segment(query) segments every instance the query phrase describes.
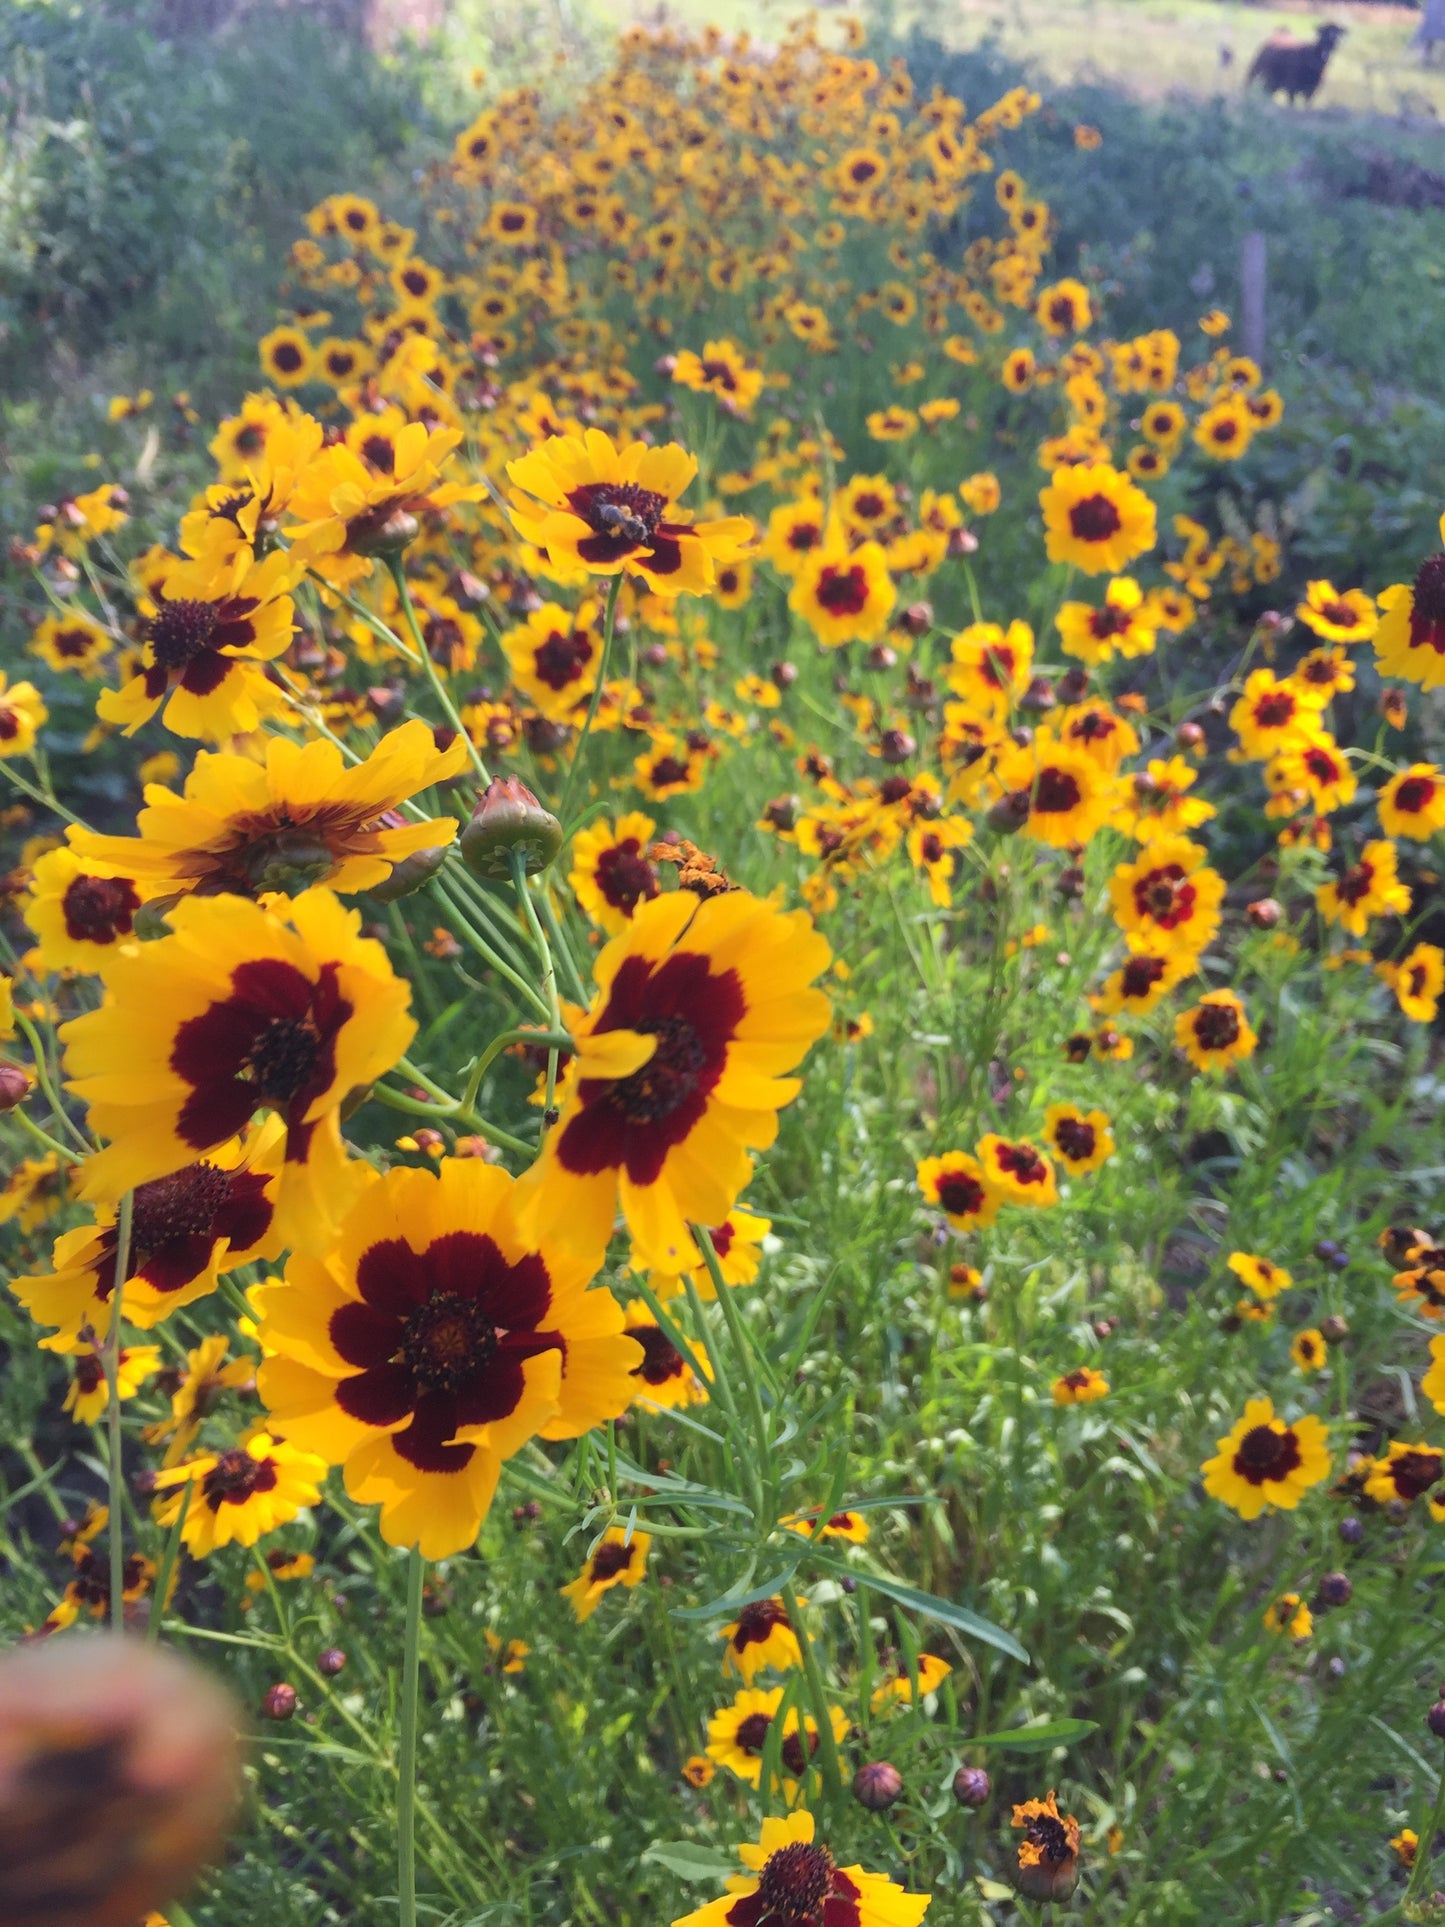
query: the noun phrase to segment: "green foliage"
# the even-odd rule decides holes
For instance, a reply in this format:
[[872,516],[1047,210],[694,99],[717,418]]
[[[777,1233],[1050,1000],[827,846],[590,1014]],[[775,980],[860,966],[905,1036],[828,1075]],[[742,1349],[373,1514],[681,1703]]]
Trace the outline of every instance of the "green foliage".
[[156,370],[220,363],[228,389],[248,380],[258,322],[264,327],[281,254],[294,232],[295,212],[343,181],[361,189],[406,150],[424,119],[419,70],[411,60],[385,65],[360,41],[339,33],[301,7],[252,8],[215,38],[161,40],[127,14],[68,0],[7,0],[0,12],[0,71],[6,73],[0,182],[0,383],[14,387],[32,378],[36,359],[64,342],[84,356],[116,338],[144,344],[146,367]]

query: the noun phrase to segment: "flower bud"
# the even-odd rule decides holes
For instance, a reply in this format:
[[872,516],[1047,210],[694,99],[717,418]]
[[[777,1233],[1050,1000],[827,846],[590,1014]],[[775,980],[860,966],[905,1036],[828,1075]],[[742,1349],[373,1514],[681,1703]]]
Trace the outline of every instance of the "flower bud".
[[1056,706],[1056,698],[1053,683],[1046,677],[1040,675],[1033,678],[1019,700],[1020,709],[1033,713],[1045,713]]
[[1332,1571],[1322,1575],[1317,1586],[1317,1602],[1323,1608],[1341,1607],[1349,1603],[1353,1592],[1352,1582],[1344,1572]]
[[1340,1343],[1348,1334],[1349,1328],[1346,1318],[1339,1314],[1330,1314],[1321,1320],[1319,1328],[1321,1336],[1330,1344]]
[[0,1063],[0,1113],[13,1110],[24,1101],[30,1092],[32,1081],[27,1072],[20,1066],[9,1063]]
[[1440,1699],[1432,1706],[1425,1717],[1425,1723],[1434,1736],[1445,1739],[1445,1699]]
[[669,659],[668,653],[665,643],[655,642],[646,646],[642,653],[644,662],[650,667],[656,669],[666,668]]
[[1005,794],[990,808],[986,819],[989,827],[1002,834],[1013,834],[1018,832],[1028,820],[1031,807],[1031,799],[1028,791],[1022,790]]
[[933,609],[931,603],[925,600],[919,600],[907,606],[898,619],[898,626],[911,636],[917,637],[924,635],[933,624]]
[[952,1783],[952,1789],[955,1800],[961,1805],[970,1808],[979,1808],[986,1804],[990,1796],[991,1784],[988,1773],[981,1768],[962,1766],[955,1773]]
[[472,872],[482,878],[505,879],[511,875],[510,853],[515,850],[521,855],[525,874],[535,874],[546,868],[560,851],[563,833],[558,819],[516,777],[494,778],[478,801],[459,841],[462,855]]
[[1205,740],[1205,732],[1199,724],[1192,722],[1185,722],[1176,730],[1176,742],[1180,748],[1191,751],[1203,747]]
[[1273,929],[1278,923],[1282,914],[1281,906],[1277,900],[1271,897],[1265,897],[1249,903],[1246,907],[1246,915],[1253,926],[1261,930]]
[[852,1782],[853,1797],[868,1811],[881,1811],[896,1803],[903,1791],[903,1780],[896,1768],[887,1762],[869,1762],[859,1767]]
[[1057,687],[1057,695],[1060,701],[1067,704],[1073,704],[1081,701],[1088,689],[1090,680],[1087,669],[1081,665],[1076,664],[1070,666],[1059,680]]
[[1352,1546],[1360,1543],[1364,1535],[1363,1525],[1360,1519],[1350,1514],[1339,1521],[1338,1532],[1341,1542]]
[[340,1648],[326,1648],[319,1654],[316,1662],[317,1670],[323,1677],[334,1678],[342,1673],[347,1663],[347,1654]]
[[951,530],[948,537],[948,555],[953,558],[975,554],[980,546],[978,538],[969,528],[958,527]]
[[399,558],[419,532],[419,524],[416,518],[399,507],[382,516],[379,510],[374,510],[352,520],[348,525],[348,548],[355,554],[373,558]]
[[1060,872],[1055,882],[1055,888],[1058,894],[1068,900],[1077,900],[1083,897],[1086,884],[1085,874],[1082,868],[1076,865],[1070,865]]
[[875,644],[869,650],[865,659],[868,670],[879,673],[890,670],[896,666],[898,658],[896,652],[886,644]]
[[279,1722],[289,1721],[297,1711],[299,1697],[294,1687],[284,1682],[273,1685],[264,1695],[261,1704],[261,1714],[267,1719]]
[[896,728],[884,730],[880,739],[880,750],[882,761],[893,766],[907,761],[916,754],[917,746],[916,739],[906,731]]
[[798,670],[795,664],[787,661],[780,661],[772,665],[769,672],[770,678],[778,689],[784,691],[791,687],[797,680]]
[[770,827],[778,831],[790,831],[796,824],[801,808],[800,799],[795,795],[781,795],[764,806],[763,817]]

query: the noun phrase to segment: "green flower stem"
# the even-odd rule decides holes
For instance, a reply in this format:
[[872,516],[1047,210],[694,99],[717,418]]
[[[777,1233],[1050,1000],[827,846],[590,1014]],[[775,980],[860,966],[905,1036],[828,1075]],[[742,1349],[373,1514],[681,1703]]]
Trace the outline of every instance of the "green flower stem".
[[1431,1871],[1432,1851],[1436,1837],[1445,1819],[1445,1772],[1442,1772],[1432,1809],[1418,1839],[1414,1859],[1401,1908],[1402,1915],[1412,1902],[1418,1898]]
[[56,798],[48,789],[38,787],[21,776],[8,762],[0,765],[0,774],[32,799],[73,825],[84,828],[88,828],[84,821]]
[[524,1028],[513,1028],[499,1033],[479,1056],[473,1066],[459,1103],[459,1110],[471,1113],[483,1077],[497,1057],[512,1044],[523,1043],[534,1048],[547,1047],[551,1059],[560,1051],[572,1049],[572,1037],[563,1029],[545,1032]]
[[429,887],[435,892],[459,928],[457,933],[470,945],[489,967],[508,982],[533,1005],[541,1016],[551,1017],[546,1002],[534,985],[503,958],[475,927],[468,909],[459,899],[459,894],[450,887],[450,881],[438,876],[433,878]]
[[[732,1288],[725,1282],[709,1229],[695,1223],[691,1228],[713,1285],[746,1388],[755,1438],[760,1500],[765,1492],[770,1503],[767,1509],[775,1511],[772,1457],[769,1426],[761,1395],[761,1388],[750,1336],[732,1294]],[[760,1515],[760,1525],[767,1530],[775,1523],[775,1516],[763,1521]]]
[[109,1508],[108,1532],[109,1546],[111,1626],[117,1635],[124,1631],[124,1539],[122,1521],[125,1496],[122,1456],[122,1435],[119,1378],[124,1284],[128,1273],[133,1209],[133,1192],[127,1191],[121,1200],[116,1225],[116,1246],[109,1330],[104,1355],[107,1397]]
[[[521,851],[514,847],[508,853],[513,886],[535,947],[542,972],[542,993],[547,1003],[552,1032],[562,1034],[565,1040],[562,1048],[570,1048],[571,1039],[563,1032],[554,961],[549,940],[539,920],[528,883],[525,860]],[[559,1046],[554,1042],[548,1045],[543,1123],[544,1132],[554,1120]]]
[[568,824],[568,809],[599,707],[610,663],[614,632],[616,607],[623,578],[620,572],[611,579],[605,610],[602,652],[596,682],[581,733],[568,769],[557,811],[565,836],[570,840]]
[[168,1535],[156,1581],[151,1615],[146,1635],[147,1643],[154,1644],[158,1641],[165,1614],[167,1596],[180,1551],[182,1536],[195,1488],[195,1481],[187,1480],[181,1488],[179,1509],[176,1520]]
[[416,1775],[419,1699],[419,1653],[423,1592],[426,1562],[418,1549],[413,1548],[409,1558],[405,1636],[403,1659],[400,1748],[398,1767],[398,1795],[397,1802],[399,1913],[400,1927],[417,1927],[415,1835]]
[[467,744],[472,763],[482,786],[488,785],[492,779],[488,769],[464,724],[422,635],[411,598],[402,559],[398,556],[390,559],[391,572],[420,663],[447,718]]
[[71,1166],[85,1161],[76,1151],[60,1142],[32,1120],[23,1109],[18,1108],[10,1114],[40,1143]]
[[539,894],[540,913],[551,938],[554,957],[559,958],[569,979],[569,989],[577,1002],[585,1005],[589,999],[582,973],[572,953],[550,892],[544,888]]
[[355,615],[377,639],[394,650],[415,667],[420,665],[405,642],[373,611],[345,591],[328,581],[315,570],[309,570],[310,579],[339,601]]
[[844,1789],[840,1762],[833,1730],[827,1688],[811,1641],[807,1635],[795,1587],[790,1577],[782,1581],[779,1590],[789,1621],[797,1635],[808,1699],[819,1731],[819,1757],[824,1790],[830,1798],[841,1799]]
[[67,1113],[51,1079],[49,1064],[44,1044],[29,1017],[17,1010],[15,1020],[31,1047],[36,1078],[57,1122],[72,1135],[84,1156],[92,1155],[93,1148]]

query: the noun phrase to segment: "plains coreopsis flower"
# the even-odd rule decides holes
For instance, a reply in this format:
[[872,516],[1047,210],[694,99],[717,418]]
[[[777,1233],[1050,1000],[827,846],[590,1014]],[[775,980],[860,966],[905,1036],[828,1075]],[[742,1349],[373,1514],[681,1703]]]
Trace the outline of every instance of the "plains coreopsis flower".
[[[1383,675],[1398,676],[1431,690],[1445,683],[1445,553],[1436,553],[1422,563],[1412,584],[1396,584],[1385,589],[1378,598],[1382,615],[1373,640],[1378,667]],[[1441,536],[1445,541],[1445,515],[1441,518]]]
[[697,472],[696,459],[676,443],[654,448],[637,441],[618,448],[604,432],[590,428],[581,436],[557,435],[507,467],[512,489],[510,514],[520,534],[554,562],[608,577],[628,573],[641,577],[655,594],[704,593],[712,586],[718,562],[736,559],[751,540],[751,524],[744,516],[698,522],[677,503]]
[[1394,914],[1404,916],[1411,908],[1412,896],[1411,888],[1399,879],[1397,853],[1393,843],[1382,838],[1366,843],[1356,862],[1347,866],[1338,877],[1319,887],[1314,900],[1326,923],[1337,923],[1352,936],[1363,937],[1373,917]]
[[1330,581],[1321,579],[1308,582],[1305,598],[1296,606],[1295,613],[1298,620],[1326,641],[1353,643],[1367,640],[1374,635],[1378,625],[1378,616],[1373,598],[1361,589],[1338,591]]
[[[914,1679],[906,1662],[900,1661],[892,1675],[875,1688],[870,1702],[875,1713],[892,1702],[910,1705],[914,1702]],[[953,1670],[951,1664],[939,1657],[928,1653],[918,1653],[916,1664],[918,1698],[925,1698],[937,1691]]]
[[1365,1495],[1381,1505],[1396,1501],[1408,1504],[1432,1490],[1445,1474],[1445,1451],[1423,1443],[1411,1444],[1396,1440],[1391,1442],[1384,1457],[1374,1460],[1365,1483]]
[[1258,1254],[1237,1250],[1228,1255],[1227,1264],[1231,1272],[1263,1301],[1271,1299],[1292,1287],[1294,1281],[1290,1272]]
[[567,878],[582,910],[611,937],[625,930],[639,906],[661,894],[658,873],[647,854],[656,828],[655,820],[640,812],[629,812],[615,821],[600,820],[577,832],[572,843],[572,868]]
[[1380,790],[1377,801],[1380,825],[1389,838],[1405,837],[1424,842],[1445,826],[1445,774],[1433,763],[1413,763],[1392,777]]
[[607,1592],[618,1586],[631,1589],[639,1585],[645,1576],[652,1536],[644,1532],[612,1526],[591,1552],[579,1576],[559,1591],[571,1602],[578,1623],[585,1622],[596,1609]]
[[554,721],[567,721],[590,697],[596,685],[602,654],[599,605],[586,601],[574,612],[548,601],[503,635],[500,644],[509,664],[515,686],[542,715]]
[[1029,1139],[1012,1140],[989,1132],[979,1140],[977,1151],[986,1181],[1002,1202],[1034,1206],[1052,1205],[1058,1201],[1056,1176],[1049,1161]]
[[1102,606],[1070,601],[1063,604],[1057,612],[1056,623],[1063,652],[1093,666],[1109,662],[1115,655],[1131,658],[1153,653],[1159,625],[1152,603],[1148,602],[1135,579],[1123,575],[1113,579],[1107,586]]
[[689,1356],[677,1349],[640,1297],[624,1307],[624,1334],[641,1348],[642,1357],[631,1371],[634,1402],[647,1408],[667,1410],[707,1401],[706,1381],[708,1376],[706,1349],[697,1341],[691,1343]]
[[829,961],[829,948],[802,911],[784,915],[742,890],[700,900],[687,891],[640,903],[628,927],[601,952],[594,967],[599,992],[574,1032],[577,1054],[560,1089],[561,1114],[525,1184],[527,1219],[600,1259],[620,1203],[640,1265],[676,1275],[701,1263],[688,1223],[720,1224],[751,1174],[750,1149],[766,1148],[776,1135],[776,1111],[796,1095],[799,1081],[787,1076],[828,1025],[829,1001],[810,986]]
[[261,718],[281,706],[282,692],[266,680],[261,665],[285,653],[294,632],[294,606],[289,592],[302,572],[302,564],[287,552],[276,551],[257,562],[246,547],[224,566],[210,560],[169,562],[154,594],[143,601],[143,665],[140,673],[118,690],[102,690],[97,702],[99,718],[132,734],[165,705],[164,723],[175,734],[216,742],[256,728]]
[[148,784],[134,839],[72,830],[71,848],[92,870],[134,880],[145,899],[189,893],[251,897],[304,884],[321,884],[346,892],[368,889],[389,877],[395,865],[410,854],[450,844],[458,825],[448,816],[413,822],[392,814],[416,793],[458,774],[468,757],[461,738],[439,751],[428,724],[414,720],[391,732],[360,762],[348,768],[334,744],[321,739],[302,745],[274,735],[266,741],[264,759],[201,752],[180,796],[161,784]]
[[1157,531],[1155,504],[1126,476],[1106,462],[1087,462],[1058,468],[1039,497],[1045,524],[1047,554],[1050,561],[1072,563],[1088,574],[1117,573],[1154,546]]
[[4,673],[0,671],[0,760],[30,754],[36,742],[40,730],[48,719],[48,710],[36,687],[27,681],[9,684]]
[[[209,1158],[135,1187],[123,1299],[125,1318],[144,1330],[173,1311],[214,1290],[219,1276],[259,1255],[272,1255],[275,1192],[283,1133],[278,1120],[271,1118],[246,1137],[216,1149]],[[55,1328],[62,1340],[75,1336],[87,1323],[101,1331],[108,1327],[117,1256],[116,1207],[100,1209],[95,1223],[66,1231],[53,1245],[51,1273],[15,1278],[10,1288],[37,1323]]]
[[1197,955],[1210,942],[1218,927],[1225,886],[1222,876],[1205,865],[1206,850],[1182,836],[1165,836],[1149,842],[1133,861],[1116,867],[1109,890],[1114,913],[1132,951]]
[[1310,1414],[1289,1423],[1277,1416],[1269,1398],[1250,1399],[1242,1417],[1218,1446],[1218,1453],[1202,1467],[1205,1491],[1228,1505],[1247,1521],[1258,1517],[1268,1506],[1294,1510],[1306,1490],[1328,1478],[1330,1466],[1326,1430],[1319,1419]]
[[1027,746],[1011,745],[997,760],[993,780],[1003,793],[998,809],[1011,811],[1010,819],[1025,836],[1056,848],[1087,843],[1108,818],[1117,789],[1116,780],[1091,757],[1069,743],[1056,740],[1048,727],[1041,727]]
[[72,847],[60,846],[39,857],[33,866],[30,890],[23,902],[24,917],[36,936],[41,961],[46,970],[93,972],[103,970],[119,944],[132,940],[135,916],[143,899],[134,878],[83,861]]
[[991,1223],[996,1215],[1001,1198],[976,1157],[964,1151],[951,1151],[939,1156],[920,1160],[916,1170],[916,1182],[924,1197],[943,1210],[953,1230],[965,1231]]
[[1402,1013],[1413,1022],[1432,1023],[1445,993],[1445,951],[1440,946],[1421,941],[1415,944],[1409,953],[1398,961],[1385,961],[1376,966],[1377,975],[1393,990]]
[[281,1243],[305,1250],[325,1240],[355,1181],[340,1139],[339,1108],[393,1065],[414,1036],[407,984],[395,977],[382,946],[359,935],[359,918],[328,891],[311,890],[277,910],[232,897],[186,899],[170,915],[173,934],[153,943],[122,948],[107,969],[105,1004],[61,1028],[71,1089],[89,1105],[92,1129],[112,1141],[87,1165],[83,1197],[115,1201],[125,1190],[180,1170],[236,1136],[257,1111],[273,1111],[285,1125],[284,1157],[276,1197],[276,1232]]
[[623,1314],[609,1292],[586,1290],[593,1268],[544,1239],[535,1242],[516,1228],[514,1183],[505,1173],[474,1159],[445,1159],[435,1170],[396,1167],[364,1188],[325,1259],[292,1257],[283,1282],[256,1290],[264,1359],[257,1385],[279,1435],[343,1468],[347,1491],[360,1504],[380,1504],[382,1537],[436,1559],[470,1546],[491,1503],[502,1462],[534,1436],[573,1437],[627,1408],[641,1348],[623,1336]]
[[[327,1465],[322,1458],[257,1430],[242,1443],[217,1453],[208,1453],[156,1474],[156,1487],[162,1491],[191,1484],[193,1488],[181,1530],[183,1542],[193,1557],[203,1557],[231,1543],[253,1547],[258,1539],[319,1502]],[[158,1504],[157,1522],[166,1529],[180,1519],[184,1495],[177,1489]]]
[[751,1603],[740,1610],[737,1620],[722,1628],[720,1635],[726,1642],[723,1657],[723,1672],[734,1671],[740,1675],[745,1685],[750,1685],[758,1672],[767,1669],[782,1671],[800,1667],[802,1663],[799,1639],[781,1599],[774,1597]]
[[710,393],[737,415],[747,416],[764,388],[763,370],[749,364],[744,354],[729,339],[706,342],[701,354],[687,349],[677,354],[671,378],[678,384],[698,392]]
[[1085,1112],[1072,1104],[1055,1104],[1046,1110],[1043,1134],[1053,1152],[1070,1176],[1081,1176],[1096,1170],[1114,1154],[1115,1144],[1107,1114],[1098,1108]]
[[859,1864],[841,1868],[828,1848],[816,1839],[814,1816],[807,1812],[795,1812],[785,1818],[769,1817],[762,1822],[758,1844],[740,1847],[739,1856],[748,1872],[727,1881],[728,1894],[675,1921],[672,1927],[918,1927],[932,1896],[908,1893],[883,1876],[865,1871]]
[[1110,1388],[1109,1380],[1094,1368],[1083,1366],[1062,1375],[1052,1382],[1051,1397],[1054,1404],[1064,1406],[1092,1403],[1108,1395]]
[[288,507],[293,523],[287,530],[293,556],[342,588],[370,573],[376,554],[399,551],[416,531],[416,516],[483,497],[486,485],[442,481],[442,472],[462,438],[460,428],[429,428],[421,422],[409,422],[394,436],[389,467],[379,471],[344,441],[323,447],[298,474]]
[[1196,1005],[1178,1015],[1175,1021],[1175,1042],[1198,1071],[1207,1072],[1223,1070],[1253,1055],[1258,1039],[1249,1023],[1245,1008],[1237,993],[1227,988],[1208,992]]
[[1022,1892],[1034,1899],[1063,1901],[1069,1898],[1077,1884],[1081,1829],[1072,1814],[1060,1814],[1053,1790],[1043,1800],[1033,1799],[1014,1806],[1010,1825],[1024,1832],[1024,1839],[1017,1849],[1014,1880]]
[[[769,1689],[746,1687],[709,1719],[707,1756],[756,1789],[761,1785],[763,1757],[773,1721],[782,1714],[783,1736],[780,1758],[783,1773],[795,1782],[801,1781],[819,1745],[818,1725],[811,1715],[801,1716],[796,1706],[782,1712],[785,1690],[782,1686]],[[848,1722],[840,1708],[829,1709],[835,1741],[847,1736]]]
[[796,571],[788,607],[806,621],[823,647],[839,647],[851,641],[873,641],[882,633],[897,598],[882,546],[871,539],[852,547],[839,516],[831,517],[820,544],[808,553]]

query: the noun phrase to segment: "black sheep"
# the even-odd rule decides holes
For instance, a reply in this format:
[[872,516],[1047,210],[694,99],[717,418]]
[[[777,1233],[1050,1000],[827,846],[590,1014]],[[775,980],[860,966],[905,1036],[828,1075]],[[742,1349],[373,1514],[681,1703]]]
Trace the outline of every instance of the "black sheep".
[[1313,42],[1299,41],[1283,33],[1274,34],[1259,50],[1248,73],[1246,84],[1259,80],[1269,95],[1284,92],[1293,103],[1298,97],[1310,102],[1320,86],[1329,60],[1338,42],[1344,37],[1345,29],[1333,24],[1321,25]]

